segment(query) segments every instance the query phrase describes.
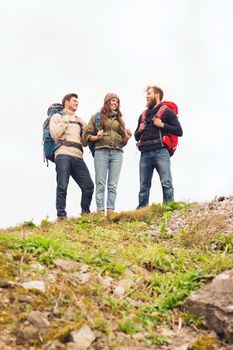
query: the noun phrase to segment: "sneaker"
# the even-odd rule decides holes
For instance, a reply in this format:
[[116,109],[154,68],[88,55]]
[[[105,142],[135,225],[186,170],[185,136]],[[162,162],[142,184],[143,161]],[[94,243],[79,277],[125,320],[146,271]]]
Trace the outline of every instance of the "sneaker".
[[97,210],[95,213],[96,215],[105,216],[105,211],[103,210]]

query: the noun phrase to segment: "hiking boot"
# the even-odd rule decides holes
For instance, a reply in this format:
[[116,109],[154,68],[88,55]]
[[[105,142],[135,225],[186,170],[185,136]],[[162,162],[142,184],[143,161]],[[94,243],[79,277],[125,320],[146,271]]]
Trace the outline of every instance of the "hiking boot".
[[83,211],[81,214],[81,216],[87,215],[91,213],[87,211]]
[[67,216],[58,216],[57,218],[57,222],[58,221],[66,220],[67,218]]

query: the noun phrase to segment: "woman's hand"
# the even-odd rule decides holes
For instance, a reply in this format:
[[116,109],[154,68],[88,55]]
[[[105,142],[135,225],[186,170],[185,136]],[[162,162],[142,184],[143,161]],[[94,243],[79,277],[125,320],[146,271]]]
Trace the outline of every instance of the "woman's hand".
[[126,129],[125,133],[125,137],[128,141],[132,136],[132,133],[130,129]]
[[104,132],[102,128],[101,130],[98,131],[96,137],[97,137],[96,140],[98,140],[102,138]]
[[102,138],[104,132],[102,128],[101,131],[100,129],[97,133],[97,135],[92,135],[89,140],[92,142],[95,142]]

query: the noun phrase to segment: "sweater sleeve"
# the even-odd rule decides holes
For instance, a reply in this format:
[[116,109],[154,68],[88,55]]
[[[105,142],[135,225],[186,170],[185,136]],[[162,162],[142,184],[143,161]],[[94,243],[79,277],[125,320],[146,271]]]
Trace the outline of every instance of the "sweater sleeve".
[[140,120],[141,122],[141,114],[138,120],[137,130],[136,128],[134,135],[136,141],[139,141],[141,137],[142,133],[142,132],[137,131],[139,130],[140,122],[141,124]]
[[54,140],[58,140],[62,135],[67,127],[69,122],[69,117],[65,115],[63,116],[59,114],[56,114],[52,116],[50,122],[50,131],[51,135]]
[[164,112],[164,117],[162,117],[162,120],[164,124],[164,126],[162,130],[163,132],[173,134],[180,137],[183,135],[183,131],[180,123],[177,117],[172,110],[168,110]]

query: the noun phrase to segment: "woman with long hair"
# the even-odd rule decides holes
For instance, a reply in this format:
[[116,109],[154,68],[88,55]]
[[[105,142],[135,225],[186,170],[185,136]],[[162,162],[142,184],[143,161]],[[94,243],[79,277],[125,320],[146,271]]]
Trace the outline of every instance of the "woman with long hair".
[[127,144],[128,140],[132,135],[131,131],[125,127],[125,125],[120,108],[120,98],[114,93],[107,93],[104,99],[104,104],[99,113],[94,114],[91,118],[84,132],[84,138],[87,143],[95,143],[94,159],[96,190],[96,200],[97,212],[105,213],[105,197],[106,181],[107,183],[107,204],[106,202],[107,213],[114,212],[118,182],[123,160],[123,147]]

